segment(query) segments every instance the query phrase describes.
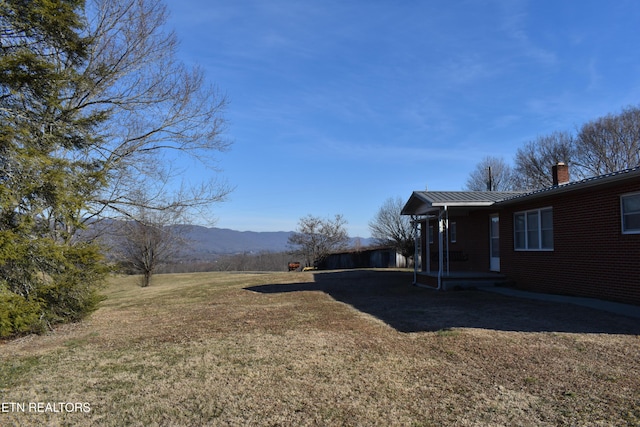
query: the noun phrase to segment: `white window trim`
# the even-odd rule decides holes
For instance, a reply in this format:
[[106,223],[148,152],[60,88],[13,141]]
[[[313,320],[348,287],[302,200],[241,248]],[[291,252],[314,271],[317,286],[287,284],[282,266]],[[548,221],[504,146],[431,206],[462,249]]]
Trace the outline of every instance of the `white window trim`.
[[[554,251],[555,243],[553,241],[553,247],[549,248],[529,248],[528,239],[528,229],[526,221],[528,217],[527,214],[531,212],[538,212],[538,238],[541,246],[542,244],[542,211],[549,210],[553,211],[553,206],[548,206],[546,207],[532,209],[524,211],[520,211],[514,212],[513,216],[514,220],[513,223],[513,243],[515,251],[532,252],[550,252]],[[516,247],[516,237],[515,239],[516,231],[516,224],[515,217],[519,214],[524,214],[525,220],[525,236],[524,234],[525,242],[525,248],[520,248]],[[552,226],[552,236],[554,229]]]
[[628,193],[620,195],[620,210],[621,228],[622,234],[640,234],[640,229],[625,230],[624,219],[625,214],[624,210],[623,199],[626,197],[640,196],[640,192],[636,192],[632,193]]

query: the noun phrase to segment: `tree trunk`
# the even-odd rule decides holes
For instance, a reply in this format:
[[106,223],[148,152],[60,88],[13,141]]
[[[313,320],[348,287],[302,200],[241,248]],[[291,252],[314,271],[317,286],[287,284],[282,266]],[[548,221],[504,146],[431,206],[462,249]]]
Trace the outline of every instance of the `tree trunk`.
[[141,283],[141,287],[147,287],[150,285],[152,273],[151,271],[145,271],[143,274],[142,280]]

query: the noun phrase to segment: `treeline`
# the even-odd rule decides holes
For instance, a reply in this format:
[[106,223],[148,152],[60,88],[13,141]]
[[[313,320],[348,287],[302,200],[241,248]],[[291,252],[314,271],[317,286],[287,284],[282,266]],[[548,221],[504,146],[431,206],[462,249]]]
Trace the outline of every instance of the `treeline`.
[[158,266],[156,273],[185,273],[219,271],[287,271],[289,262],[298,260],[295,256],[285,252],[271,252],[266,251],[257,253],[245,253],[225,255],[220,256],[213,260],[187,260],[175,263],[166,263]]
[[626,107],[619,114],[609,114],[590,121],[579,127],[575,133],[568,131],[558,131],[539,136],[525,144],[517,150],[512,166],[500,158],[488,156],[483,159],[470,174],[466,186],[468,190],[479,191],[496,191],[529,190],[544,188],[553,185],[550,172],[553,165],[562,162],[569,165],[572,178],[582,179],[615,172],[640,165],[640,106]]

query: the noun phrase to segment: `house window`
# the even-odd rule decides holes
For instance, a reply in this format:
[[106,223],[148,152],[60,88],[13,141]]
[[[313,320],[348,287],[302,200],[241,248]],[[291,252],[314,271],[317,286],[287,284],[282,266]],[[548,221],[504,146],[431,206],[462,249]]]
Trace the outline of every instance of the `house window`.
[[546,208],[514,213],[514,246],[516,250],[553,250],[553,213],[552,208]]
[[622,231],[624,234],[640,234],[640,193],[634,193],[621,196]]
[[429,242],[431,245],[434,241],[434,226],[429,226],[429,237],[428,235]]
[[451,243],[456,243],[457,241],[457,223],[455,222],[451,222],[449,231],[450,239]]

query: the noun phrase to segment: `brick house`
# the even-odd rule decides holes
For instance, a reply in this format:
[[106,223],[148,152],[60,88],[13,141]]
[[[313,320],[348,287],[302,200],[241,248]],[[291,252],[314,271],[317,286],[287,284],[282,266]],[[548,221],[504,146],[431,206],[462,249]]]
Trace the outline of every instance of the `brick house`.
[[416,255],[415,283],[445,289],[481,283],[508,283],[523,290],[597,298],[640,305],[640,167],[570,183],[567,165],[559,164],[553,168],[554,186],[528,193],[498,192],[414,192],[404,206],[402,213],[411,216],[417,232]]

